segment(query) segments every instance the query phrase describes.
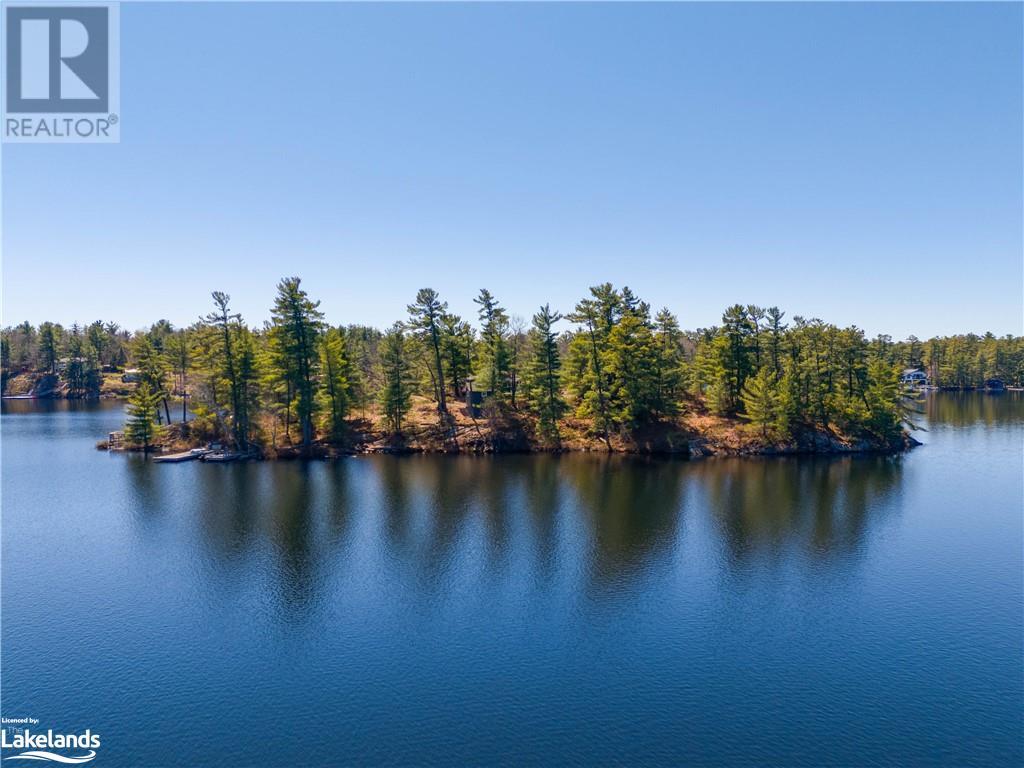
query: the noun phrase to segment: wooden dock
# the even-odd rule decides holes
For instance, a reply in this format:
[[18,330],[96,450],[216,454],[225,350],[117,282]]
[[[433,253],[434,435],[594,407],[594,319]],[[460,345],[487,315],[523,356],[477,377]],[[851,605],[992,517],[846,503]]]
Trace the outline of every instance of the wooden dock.
[[192,449],[185,452],[170,454],[166,454],[153,457],[153,462],[169,463],[173,463],[196,460],[201,458],[209,452],[204,449]]

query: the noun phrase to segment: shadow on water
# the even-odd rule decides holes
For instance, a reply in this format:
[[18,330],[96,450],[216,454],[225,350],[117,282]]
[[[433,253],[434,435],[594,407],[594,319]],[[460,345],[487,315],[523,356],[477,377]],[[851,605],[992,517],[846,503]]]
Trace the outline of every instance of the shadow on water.
[[1024,393],[1015,391],[1006,391],[992,393],[975,391],[931,393],[925,400],[924,409],[929,427],[937,427],[948,426],[961,428],[982,424],[989,427],[1000,425],[1024,423],[1024,408],[1020,407],[1024,399]]
[[675,546],[682,505],[683,482],[691,475],[692,464],[678,460],[664,459],[646,459],[618,456],[566,457],[559,461],[558,470],[564,478],[567,492],[571,493],[590,544],[588,569],[591,585],[598,589],[607,588],[644,571],[651,561],[658,559]]
[[880,521],[871,516],[874,509],[892,510],[892,505],[883,503],[898,487],[902,466],[901,457],[865,456],[861,457],[730,459],[712,460],[695,466],[694,478],[705,496],[702,506],[712,518],[731,563],[739,568],[756,559],[780,560],[794,554],[822,563],[840,563],[851,554],[860,551],[870,526]]
[[[284,606],[300,615],[315,608],[324,584],[347,560],[382,560],[377,567],[400,568],[425,592],[442,592],[454,572],[474,561],[483,580],[501,580],[513,566],[540,583],[562,568],[581,573],[596,590],[616,589],[669,558],[684,536],[684,514],[701,516],[727,556],[725,565],[741,569],[756,558],[770,564],[795,554],[819,562],[840,563],[862,547],[873,509],[898,486],[901,460],[886,457],[723,459],[694,462],[615,456],[560,456],[457,457],[419,456],[348,459],[335,462],[241,464],[227,467],[196,464],[169,469],[130,457],[128,475],[141,508],[152,516],[174,496],[165,486],[175,469],[181,469],[198,526],[199,545],[228,569],[254,567],[246,557],[254,550],[268,552],[268,577]],[[356,525],[373,529],[370,538],[348,535]]]
[[[278,748],[290,764],[398,763],[494,763],[511,754],[524,763],[753,764],[978,764],[1020,764],[1020,677],[1005,672],[1020,666],[1020,395],[938,393],[926,402],[929,444],[905,457],[648,460],[622,456],[364,457],[314,463],[164,464],[94,450],[95,442],[124,423],[122,406],[57,403],[4,405],[4,681],[14,703],[63,723],[81,722],[109,735],[111,765],[157,765],[167,753],[193,765],[212,754],[236,754],[242,764],[258,764],[265,736],[283,722],[331,722],[312,742]],[[231,729],[206,728],[227,716]]]

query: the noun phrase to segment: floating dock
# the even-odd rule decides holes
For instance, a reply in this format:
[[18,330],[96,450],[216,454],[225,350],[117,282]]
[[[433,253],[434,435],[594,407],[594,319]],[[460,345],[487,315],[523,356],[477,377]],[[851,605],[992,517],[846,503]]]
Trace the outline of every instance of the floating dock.
[[153,457],[153,462],[170,463],[174,463],[194,460],[203,458],[209,452],[205,449],[192,449],[192,450],[180,453],[160,455]]

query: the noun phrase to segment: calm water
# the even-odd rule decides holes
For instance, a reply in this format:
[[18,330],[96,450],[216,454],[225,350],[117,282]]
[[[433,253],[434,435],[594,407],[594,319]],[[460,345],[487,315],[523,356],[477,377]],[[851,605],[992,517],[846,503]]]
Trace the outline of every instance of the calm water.
[[1018,395],[941,395],[929,401],[925,446],[902,458],[649,461],[592,457],[358,458],[315,464],[161,465],[92,448],[122,417],[118,406],[5,404],[2,420],[2,704],[5,717],[36,716],[44,727],[100,733],[99,766],[218,766],[378,764],[885,765],[1019,765],[1023,762],[1022,485],[1024,402]]

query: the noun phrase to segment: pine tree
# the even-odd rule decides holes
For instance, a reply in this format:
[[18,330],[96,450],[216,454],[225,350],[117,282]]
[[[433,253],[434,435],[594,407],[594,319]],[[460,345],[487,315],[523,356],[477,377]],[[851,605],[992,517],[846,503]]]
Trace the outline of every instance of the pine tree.
[[750,350],[750,338],[753,332],[753,328],[747,314],[746,308],[738,304],[728,308],[722,316],[722,333],[728,341],[728,355],[723,361],[726,367],[727,377],[728,410],[735,410],[746,378],[751,371]]
[[234,340],[237,335],[237,329],[241,324],[241,314],[231,313],[229,307],[230,295],[215,290],[211,295],[217,310],[207,315],[203,320],[206,326],[217,331],[218,344],[208,346],[208,373],[211,378],[212,401],[215,408],[220,404],[217,395],[219,380],[223,379],[226,383],[232,426],[232,436],[237,447],[246,447],[245,435],[249,428],[244,418],[240,418],[244,411],[242,400],[242,388],[239,381]]
[[888,441],[894,440],[899,436],[903,417],[898,367],[882,358],[877,357],[869,363],[867,377],[868,381],[864,394],[864,401],[868,412],[866,428],[873,434]]
[[438,405],[438,411],[444,421],[448,418],[444,373],[444,367],[442,361],[442,321],[447,311],[447,303],[440,300],[438,294],[433,289],[425,288],[418,291],[415,303],[408,305],[407,310],[410,316],[409,327],[415,331],[432,354],[433,365],[431,371],[434,382],[435,394]]
[[322,372],[323,382],[318,396],[320,400],[320,409],[324,416],[324,429],[332,441],[338,441],[344,434],[351,401],[351,368],[346,351],[345,337],[338,328],[330,328],[323,334],[320,344],[320,367]]
[[182,398],[181,420],[183,424],[187,421],[188,391],[188,373],[191,363],[191,344],[189,332],[183,329],[170,337],[165,344],[166,356],[173,374],[177,379],[177,386]]
[[770,367],[766,365],[754,375],[747,378],[742,394],[744,417],[760,430],[763,437],[767,439],[780,438],[788,436],[788,417],[785,399]]
[[313,417],[315,409],[316,384],[319,371],[318,337],[321,332],[323,316],[319,309],[319,302],[310,301],[307,293],[300,287],[301,281],[298,277],[282,278],[277,287],[278,292],[271,312],[272,320],[268,340],[275,353],[274,359],[280,367],[280,376],[288,383],[295,398],[296,417],[300,428],[303,451],[308,451],[313,439]]
[[473,338],[473,332],[471,326],[456,315],[446,313],[443,317],[442,323],[443,331],[442,336],[443,362],[454,396],[458,399],[464,392],[464,385],[471,369]]
[[627,311],[611,330],[602,357],[603,368],[608,378],[608,397],[612,422],[617,426],[634,428],[653,421],[659,409],[659,362],[655,340],[649,324],[642,313],[642,308],[635,311]]
[[256,335],[245,326],[239,326],[236,330],[236,343],[238,363],[239,409],[236,420],[240,426],[239,433],[241,438],[240,445],[249,447],[254,436],[255,415],[259,407],[260,388],[259,355]]
[[405,416],[410,409],[413,386],[412,374],[407,354],[405,334],[400,324],[396,324],[384,336],[380,345],[383,386],[382,385],[380,400],[387,427],[395,434],[401,434]]
[[591,298],[580,300],[567,319],[583,326],[583,330],[570,341],[570,365],[567,369],[569,388],[575,399],[577,415],[593,420],[595,430],[604,440],[607,449],[611,451],[610,434],[612,424],[608,394],[608,381],[602,364],[608,336],[621,314],[621,298],[609,283],[590,288]]
[[159,429],[156,418],[160,400],[160,394],[152,390],[147,382],[143,381],[129,397],[127,409],[128,417],[125,429],[125,437],[131,445],[141,447],[146,451],[150,450],[153,442],[159,433]]
[[40,358],[40,363],[47,372],[52,374],[56,372],[56,367],[60,337],[59,327],[50,322],[45,322],[40,325],[38,336],[38,346]]
[[730,379],[726,361],[729,357],[730,349],[729,339],[713,329],[705,331],[698,345],[693,365],[693,377],[692,382],[694,394],[703,396],[707,409],[715,414],[723,415],[729,411],[732,406],[730,395]]
[[483,375],[482,389],[492,391],[492,396],[502,401],[509,390],[509,351],[507,341],[509,319],[504,310],[498,303],[494,296],[486,289],[481,289],[478,297],[473,300],[480,308],[478,314],[481,324],[481,343],[478,348],[480,356],[478,367],[479,375]]
[[[139,373],[141,382],[147,384],[152,394],[156,396],[162,405],[167,422],[170,423],[170,416],[167,386],[167,364],[164,355],[156,348],[150,335],[144,334],[135,340],[133,354]],[[159,423],[160,417],[158,410],[157,417]]]
[[655,317],[656,333],[658,394],[657,399],[657,411],[659,415],[672,415],[678,412],[679,402],[682,392],[685,375],[684,370],[685,361],[682,344],[682,336],[677,319],[667,308],[662,308]]
[[561,365],[556,336],[552,328],[563,316],[551,310],[549,305],[544,305],[532,318],[533,327],[530,337],[530,357],[526,372],[525,386],[529,408],[538,417],[538,432],[547,440],[556,445],[561,441],[557,423],[563,414],[566,407],[559,390],[559,377]]

